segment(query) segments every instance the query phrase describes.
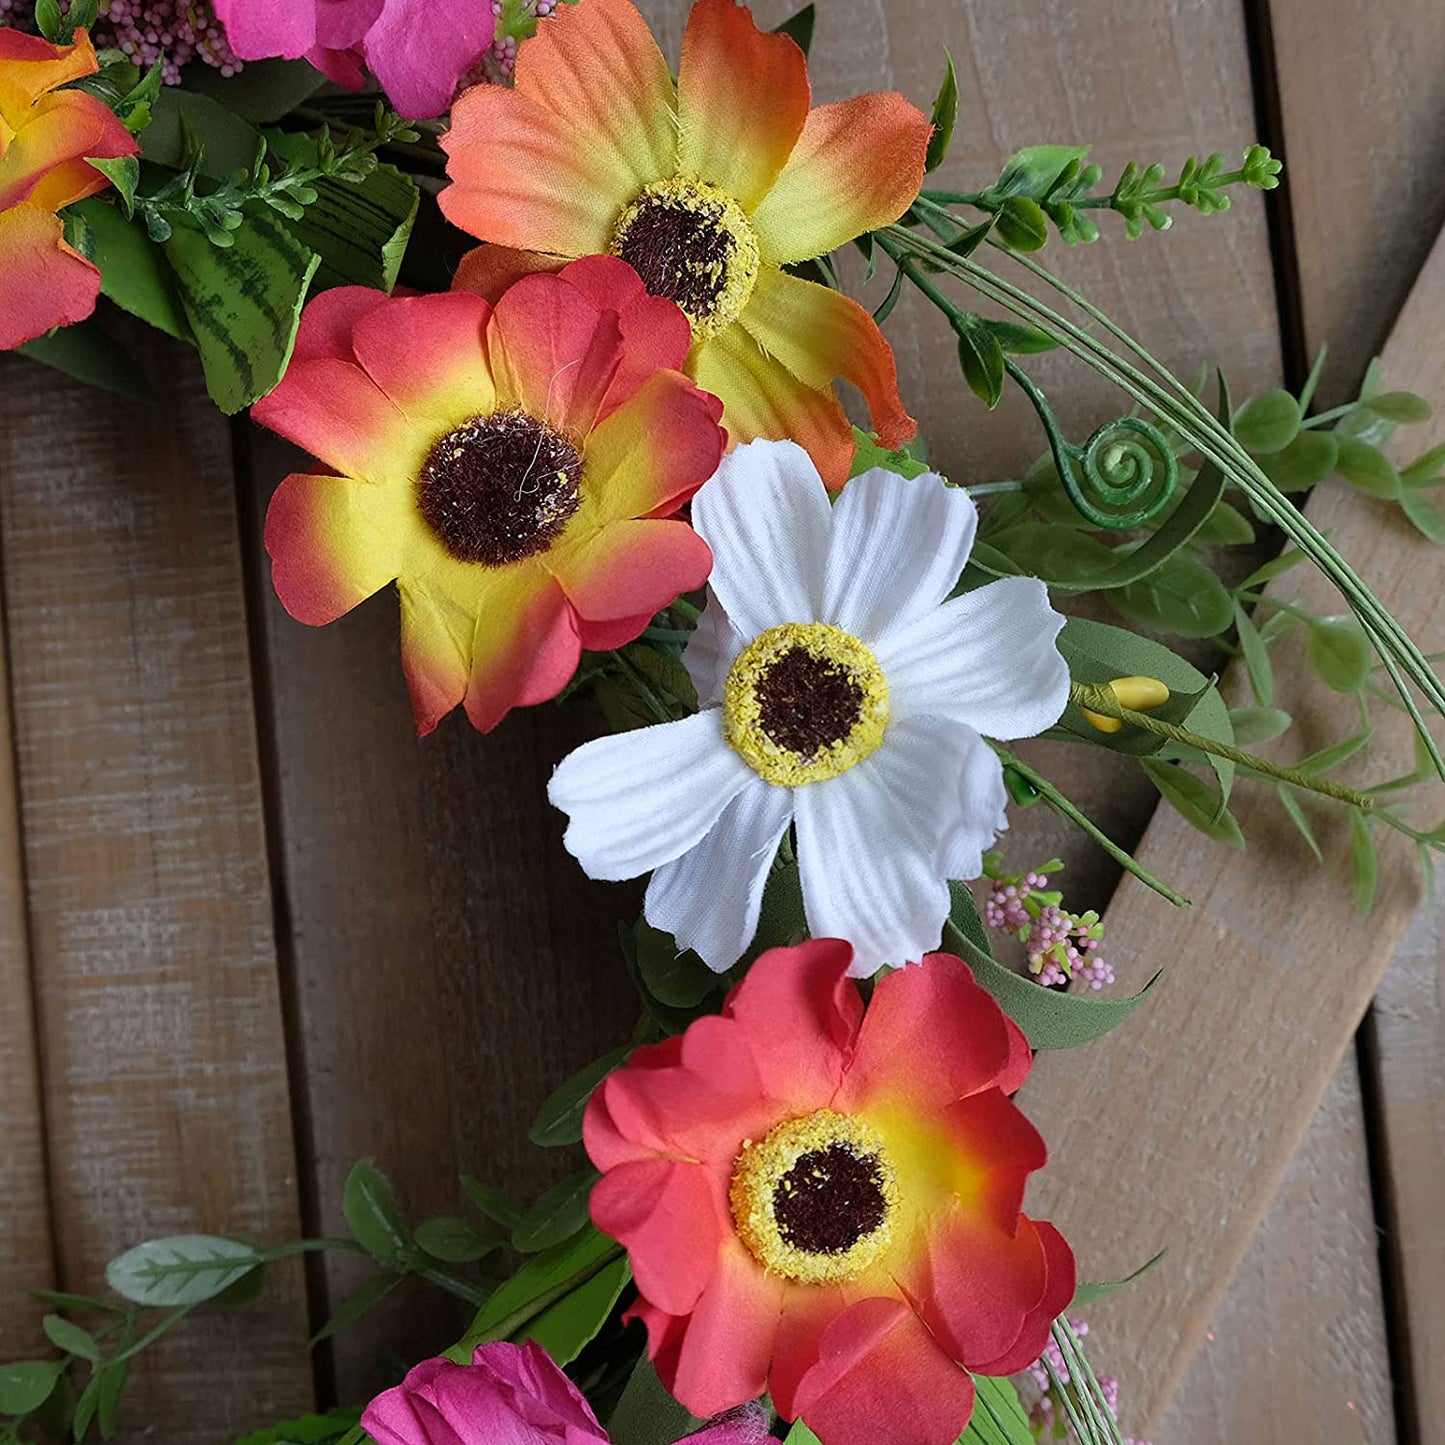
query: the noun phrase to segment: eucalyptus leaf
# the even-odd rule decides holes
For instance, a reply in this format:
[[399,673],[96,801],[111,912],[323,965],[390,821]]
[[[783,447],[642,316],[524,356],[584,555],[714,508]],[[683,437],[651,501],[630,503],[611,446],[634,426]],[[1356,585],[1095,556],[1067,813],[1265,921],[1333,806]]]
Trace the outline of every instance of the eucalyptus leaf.
[[[583,1116],[593,1093],[604,1078],[627,1059],[632,1051],[632,1045],[623,1045],[589,1064],[561,1086],[546,1100],[529,1130],[529,1137],[534,1144],[545,1147],[571,1145],[581,1141]],[[717,984],[716,976],[708,972],[709,991]],[[418,1243],[433,1253],[423,1241],[418,1233]],[[672,941],[668,935],[661,935],[670,945]],[[691,1002],[698,1002],[703,995]]]
[[1275,740],[1288,731],[1293,721],[1289,713],[1271,706],[1258,706],[1230,710],[1230,717],[1236,744],[1241,747],[1249,747]]
[[1311,619],[1309,623],[1309,659],[1317,674],[1332,690],[1342,693],[1358,692],[1368,680],[1371,661],[1370,645],[1359,622],[1350,613],[1318,619]]
[[1312,488],[1334,473],[1339,457],[1340,442],[1332,433],[1305,429],[1280,451],[1261,457],[1260,467],[1280,490],[1286,492],[1300,492]]
[[497,1236],[483,1232],[470,1219],[452,1216],[442,1216],[425,1221],[413,1232],[416,1245],[427,1254],[448,1264],[466,1264],[475,1262],[501,1246],[501,1241]]
[[53,1361],[23,1361],[0,1365],[0,1415],[21,1416],[27,1415],[43,1406],[68,1364],[64,1359]]
[[1373,395],[1364,403],[1367,409],[1398,424],[1419,424],[1430,420],[1433,413],[1431,405],[1425,398],[1406,391],[1395,391]]
[[371,1159],[360,1159],[351,1167],[343,1187],[343,1213],[355,1237],[378,1262],[395,1269],[406,1267],[410,1251],[410,1243],[391,1184]]
[[91,1334],[80,1326],[58,1314],[47,1314],[42,1321],[42,1327],[48,1339],[59,1349],[84,1360],[94,1362],[99,1359],[100,1351],[98,1344]]
[[1402,511],[1413,526],[1430,541],[1437,544],[1445,543],[1445,516],[1437,506],[1418,491],[1406,488],[1399,499]]
[[1245,839],[1237,821],[1225,805],[1225,800],[1202,780],[1184,768],[1173,764],[1145,758],[1141,764],[1161,795],[1193,826],[1212,839],[1240,849],[1245,848]]
[[1186,637],[1214,637],[1232,625],[1234,611],[1231,597],[1217,576],[1197,560],[1178,553],[1151,573],[1128,586],[1105,593],[1114,609],[1133,622],[1150,629]]
[[1298,400],[1288,391],[1276,389],[1248,400],[1234,416],[1233,435],[1253,455],[1266,455],[1280,452],[1294,440],[1299,432],[1302,418]]
[[1393,464],[1377,447],[1359,439],[1346,436],[1339,439],[1339,453],[1335,471],[1352,485],[1370,495],[1389,500],[1399,499],[1403,485],[1400,476]]
[[1427,484],[1433,481],[1441,480],[1441,473],[1445,471],[1445,442],[1442,442],[1419,456],[1401,471],[1401,478],[1407,486],[1415,486]]
[[1230,503],[1220,501],[1197,534],[1200,541],[1213,545],[1226,546],[1247,546],[1256,540],[1256,532],[1254,526],[1241,512]]
[[194,1305],[214,1299],[254,1269],[266,1263],[264,1254],[248,1244],[224,1237],[201,1235],[177,1235],[144,1242],[108,1262],[105,1279],[112,1290],[126,1299],[146,1306],[171,1308]]
[[589,1168],[569,1177],[544,1193],[524,1215],[513,1230],[512,1243],[517,1250],[524,1253],[533,1253],[550,1248],[570,1238],[587,1225],[589,1196],[598,1177],[597,1170]]
[[512,1205],[500,1191],[464,1174],[460,1179],[464,1192],[482,1215],[510,1232],[522,1218],[522,1211]]
[[944,161],[950,148],[957,121],[959,105],[959,93],[956,69],[951,52],[945,47],[946,66],[945,75],[933,107],[931,122],[933,127],[926,153],[926,171],[931,172],[937,169]]

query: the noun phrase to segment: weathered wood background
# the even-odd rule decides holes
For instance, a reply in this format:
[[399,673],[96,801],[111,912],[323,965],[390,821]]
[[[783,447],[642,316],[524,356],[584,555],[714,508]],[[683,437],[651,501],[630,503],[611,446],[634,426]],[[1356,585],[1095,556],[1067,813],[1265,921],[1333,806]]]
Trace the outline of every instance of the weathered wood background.
[[[556,1082],[626,1034],[634,1013],[611,936],[636,893],[587,883],[564,853],[542,789],[552,765],[593,726],[584,708],[531,710],[483,740],[455,718],[425,744],[413,737],[387,597],[322,632],[294,625],[269,596],[258,533],[268,495],[293,459],[271,439],[213,413],[188,356],[154,344],[143,359],[166,400],[160,418],[0,357],[0,556],[3,560],[0,756],[0,1358],[37,1347],[26,1286],[96,1287],[106,1259],[144,1235],[193,1229],[276,1239],[337,1229],[341,1179],[356,1156],[374,1155],[418,1214],[450,1208],[463,1170],[532,1194],[571,1166],[526,1144],[525,1123]],[[1029,1100],[1057,1160],[1037,1203],[1071,1228],[1092,1277],[1124,1272],[1166,1243],[1172,1256],[1146,1283],[1094,1311],[1096,1362],[1123,1377],[1125,1427],[1176,1442],[1445,1442],[1445,1233],[1437,1201],[1445,1184],[1445,1040],[1435,916],[1422,913],[1395,953],[1416,898],[1408,861],[1387,870],[1382,907],[1368,926],[1352,919],[1339,839],[1322,870],[1289,844],[1228,858],[1161,814],[1133,775],[1056,748],[1039,755],[1083,802],[1186,887],[1197,907],[1182,917],[1126,884],[1108,916],[1122,983],[1177,959],[1168,988],[1128,1032],[1038,1069]],[[1220,361],[1241,393],[1300,375],[1306,356],[1330,343],[1326,404],[1343,397],[1388,337],[1388,383],[1445,399],[1445,247],[1425,264],[1445,215],[1445,6],[1420,0],[822,0],[813,69],[821,99],[889,86],[929,103],[947,42],[958,62],[964,109],[949,174],[975,183],[1030,141],[1091,141],[1105,169],[1269,142],[1288,163],[1287,189],[1128,245],[1118,227],[1059,266],[1178,370]],[[201,1318],[145,1361],[122,1437],[171,1445],[220,1441],[320,1398],[356,1399],[455,1332],[448,1309],[404,1294],[308,1361],[304,1340],[357,1279],[334,1261],[276,1272],[261,1307]],[[905,303],[890,322],[906,392],[941,463],[959,479],[1015,473],[1041,445],[1022,407],[986,414],[961,390],[946,333],[925,309]],[[1311,507],[1431,648],[1445,647],[1440,558],[1370,503],[1322,494]],[[1118,407],[1093,376],[1051,357],[1038,368],[1077,436]],[[1076,843],[1068,847],[1072,890],[1106,901],[1117,875]],[[675,54],[684,0],[643,5]],[[1019,856],[1060,842],[1030,814],[1014,835]],[[1390,954],[1396,954],[1355,1048],[1351,1036]],[[765,23],[786,18],[794,0],[759,0]],[[1319,702],[1307,725],[1327,740],[1334,720]]]

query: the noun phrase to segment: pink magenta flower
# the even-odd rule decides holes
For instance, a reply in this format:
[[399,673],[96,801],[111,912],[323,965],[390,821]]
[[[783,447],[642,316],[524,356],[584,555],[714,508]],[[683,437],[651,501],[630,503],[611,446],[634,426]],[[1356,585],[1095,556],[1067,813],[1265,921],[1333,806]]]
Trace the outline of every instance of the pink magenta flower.
[[490,5],[478,0],[450,6],[430,0],[215,0],[216,14],[225,27],[231,48],[243,61],[279,56],[293,59],[304,57],[334,80],[354,88],[360,85],[362,63],[372,70],[394,107],[403,115],[412,119],[437,116],[450,106],[461,78],[491,46],[496,22]]
[[[520,1346],[502,1342],[479,1347],[469,1367],[438,1357],[414,1367],[402,1384],[377,1396],[363,1414],[361,1423],[378,1445],[549,1445],[549,1441],[573,1445],[607,1445],[608,1437],[582,1394],[535,1341]],[[695,1445],[762,1445],[769,1435],[763,1410],[755,1407],[718,1420],[687,1439]]]

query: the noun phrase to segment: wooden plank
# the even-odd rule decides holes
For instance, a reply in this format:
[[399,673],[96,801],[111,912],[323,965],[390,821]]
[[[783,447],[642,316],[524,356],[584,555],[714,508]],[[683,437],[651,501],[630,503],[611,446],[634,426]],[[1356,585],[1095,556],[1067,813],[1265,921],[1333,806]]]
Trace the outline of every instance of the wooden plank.
[[[43,1115],[36,1046],[22,848],[6,651],[0,635],[0,1136],[5,1140],[0,1169],[0,1300],[19,1301],[26,1289],[54,1285],[54,1248],[50,1226]],[[14,1308],[0,1312],[0,1358],[9,1359],[36,1350],[42,1340],[37,1312]],[[0,373],[1,393],[8,371]]]
[[[142,353],[162,392],[164,411],[150,412],[6,359],[7,421],[0,438],[0,520],[4,541],[4,583],[59,1279],[66,1288],[99,1288],[105,1261],[139,1239],[178,1231],[231,1232],[273,1240],[297,1233],[295,1162],[273,940],[228,426],[202,394],[198,367],[175,346],[147,340]],[[177,1445],[224,1437],[307,1404],[311,1394],[298,1270],[281,1270],[268,1304],[253,1311],[200,1317],[145,1357],[123,1418],[130,1439]]]
[[[1396,1438],[1391,1379],[1381,1297],[1376,1229],[1361,1134],[1362,1114],[1359,1073],[1352,1051],[1334,1076],[1267,1215],[1210,1326],[1204,1344],[1158,1427],[1157,1438],[1173,1445],[1291,1445],[1295,1442],[1331,1441],[1331,1445],[1381,1445]],[[1121,1365],[1124,1425],[1134,1428],[1132,1359]],[[1097,1352],[1106,1364],[1116,1363],[1114,1341],[1101,1331]]]
[[[1244,790],[1236,810],[1256,846],[1247,854],[1219,857],[1210,876],[1197,882],[1198,835],[1165,809],[1154,818],[1138,856],[1162,877],[1190,880],[1196,907],[1182,914],[1127,879],[1107,914],[1121,982],[1142,983],[1159,961],[1177,960],[1165,989],[1137,1023],[1136,1049],[1118,1036],[1063,1060],[1047,1059],[1030,1086],[1031,1103],[1054,1147],[1054,1164],[1042,1196],[1062,1223],[1111,1218],[1120,1250],[1097,1262],[1108,1276],[1125,1271],[1165,1243],[1174,1251],[1168,1267],[1129,1303],[1112,1302],[1099,1311],[1122,1338],[1121,1357],[1143,1362],[1136,1390],[1145,1427],[1154,1422],[1196,1348],[1226,1282],[1243,1254],[1323,1089],[1410,919],[1420,892],[1412,855],[1393,838],[1383,852],[1379,903],[1367,922],[1353,914],[1344,834],[1336,819],[1322,835],[1329,864],[1321,874],[1258,790]],[[1440,555],[1392,512],[1350,490],[1328,487],[1311,499],[1309,511],[1427,652],[1445,647],[1445,601],[1436,585]],[[1405,387],[1440,374],[1431,343],[1441,324],[1445,249],[1432,261],[1385,352],[1386,374]],[[1281,669],[1281,705],[1301,723],[1300,747],[1314,748],[1349,731],[1353,719],[1299,667]],[[1380,718],[1368,770],[1373,780],[1407,770],[1413,754],[1408,720],[1392,712]],[[1278,584],[1281,594],[1321,614],[1339,607],[1323,578],[1300,568]]]
[[1324,406],[1349,399],[1368,359],[1378,352],[1445,219],[1445,187],[1440,183],[1439,162],[1445,151],[1445,5],[1428,0],[1256,0],[1268,12],[1277,60],[1278,102],[1283,125],[1287,193],[1292,216],[1306,342],[1311,352],[1328,343],[1333,361],[1320,393]]

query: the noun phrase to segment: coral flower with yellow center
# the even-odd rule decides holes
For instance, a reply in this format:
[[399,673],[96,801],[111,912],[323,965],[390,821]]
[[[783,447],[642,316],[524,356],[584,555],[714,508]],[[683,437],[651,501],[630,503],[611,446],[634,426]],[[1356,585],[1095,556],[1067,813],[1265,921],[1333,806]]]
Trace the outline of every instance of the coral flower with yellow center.
[[1043,1141],[1010,1099],[1031,1067],[1025,1038],[957,958],[939,953],[881,980],[867,1009],[848,975],[852,949],[834,939],[765,953],[730,995],[721,1015],[701,1018],[679,1037],[639,1050],[598,1088],[585,1113],[585,1146],[602,1175],[590,1199],[595,1225],[628,1248],[640,1297],[632,1312],[648,1327],[650,1354],[666,1387],[696,1416],[708,1416],[769,1391],[783,1417],[803,1419],[826,1445],[951,1445],[968,1424],[975,1398],[970,1373],[1003,1377],[1036,1360],[1075,1288],[1074,1255],[1054,1227],[1020,1213],[1027,1176],[1046,1162]]
[[748,10],[732,0],[697,0],[687,24],[677,82],[631,0],[579,0],[543,20],[517,56],[514,90],[478,85],[458,99],[445,140],[452,182],[439,201],[451,221],[489,243],[464,259],[456,284],[489,296],[518,274],[593,253],[611,253],[633,264],[651,292],[677,302],[693,326],[687,373],[725,404],[724,423],[733,442],[790,437],[806,447],[830,487],[842,486],[853,458],[853,435],[832,385],[840,377],[860,388],[885,445],[906,443],[915,428],[899,397],[893,354],[868,312],[847,297],[785,271],[898,218],[917,197],[931,128],[924,115],[898,94],[872,94],[812,109],[805,55],[789,36],[760,32]]
[[494,307],[467,292],[399,298],[356,286],[325,292],[306,308],[287,376],[252,412],[259,421],[313,453],[327,470],[287,477],[270,503],[265,532],[277,594],[293,617],[316,626],[331,621],[395,579],[400,593],[403,660],[419,731],[425,735],[460,702],[477,728],[489,731],[512,707],[553,698],[572,677],[582,648],[612,649],[639,635],[657,610],[706,581],[711,552],[686,522],[670,518],[717,468],[724,446],[719,404],[678,371],[689,346],[688,324],[673,303],[649,296],[634,272],[615,258],[595,257],[516,283]]
[[92,313],[102,280],[96,267],[66,243],[59,210],[104,188],[110,181],[86,158],[113,159],[137,154],[138,145],[113,112],[94,96],[66,87],[98,70],[96,54],[84,29],[70,46],[59,46],[12,29],[0,29],[0,350],[12,349],[56,327],[80,321]]

